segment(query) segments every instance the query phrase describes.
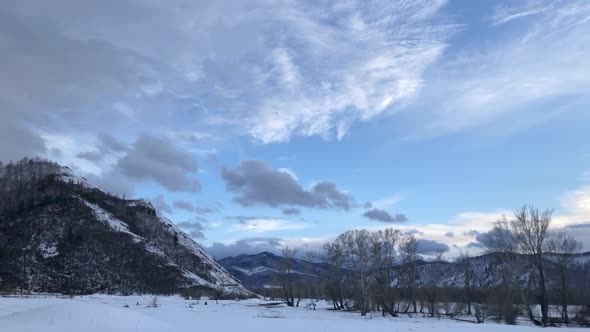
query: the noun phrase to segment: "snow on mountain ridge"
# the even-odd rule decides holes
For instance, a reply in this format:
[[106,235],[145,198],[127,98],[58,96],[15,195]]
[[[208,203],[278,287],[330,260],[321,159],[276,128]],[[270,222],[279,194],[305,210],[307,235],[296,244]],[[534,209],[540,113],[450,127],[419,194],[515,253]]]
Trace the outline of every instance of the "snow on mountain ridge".
[[[9,248],[9,255],[0,256],[0,265],[7,267],[0,270],[0,288],[23,284],[37,291],[59,292],[70,291],[84,293],[98,290],[110,292],[133,292],[151,290],[167,292],[176,289],[197,286],[218,290],[223,293],[250,296],[254,295],[206,253],[204,249],[171,221],[155,209],[151,203],[143,199],[129,200],[114,196],[89,184],[84,178],[78,176],[69,168],[52,162],[33,159],[26,159],[0,167],[0,194],[5,204],[0,205],[0,249]],[[18,266],[25,260],[30,267],[24,281]],[[56,283],[43,282],[44,279],[61,280]],[[11,241],[16,238],[23,241]]]
[[139,236],[129,231],[128,225],[122,221],[112,216],[112,215],[101,208],[98,205],[90,203],[80,198],[81,201],[92,210],[97,219],[104,222],[110,226],[114,230],[118,232],[126,233],[132,236],[135,242],[138,242],[144,239]]

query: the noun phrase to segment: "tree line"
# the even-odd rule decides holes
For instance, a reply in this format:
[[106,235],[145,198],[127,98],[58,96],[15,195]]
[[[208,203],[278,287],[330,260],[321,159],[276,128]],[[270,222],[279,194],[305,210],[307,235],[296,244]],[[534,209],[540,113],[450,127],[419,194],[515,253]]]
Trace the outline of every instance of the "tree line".
[[274,295],[282,299],[288,306],[298,306],[301,298],[325,299],[331,302],[333,309],[358,312],[364,316],[378,313],[391,316],[423,314],[432,317],[448,316],[457,319],[466,319],[480,324],[490,317],[514,325],[518,316],[524,316],[537,326],[554,326],[564,324],[588,325],[590,314],[590,276],[585,269],[585,286],[581,289],[571,289],[570,273],[575,265],[576,254],[581,253],[581,244],[572,237],[562,232],[555,232],[550,229],[552,210],[541,211],[533,207],[525,206],[516,210],[513,218],[502,217],[481,240],[488,253],[500,261],[493,269],[500,269],[501,281],[491,287],[476,287],[474,259],[464,249],[452,264],[452,283],[448,280],[441,280],[444,270],[451,266],[444,258],[442,251],[436,253],[432,262],[425,264],[418,253],[418,239],[412,235],[404,235],[397,229],[390,228],[373,232],[363,229],[346,231],[330,242],[326,243],[320,253],[311,252],[304,255],[311,269],[312,264],[320,262],[329,266],[328,272],[321,276],[317,283],[299,282],[295,274],[306,271],[292,271],[296,252],[287,246],[283,250],[283,260],[282,273],[276,281]]

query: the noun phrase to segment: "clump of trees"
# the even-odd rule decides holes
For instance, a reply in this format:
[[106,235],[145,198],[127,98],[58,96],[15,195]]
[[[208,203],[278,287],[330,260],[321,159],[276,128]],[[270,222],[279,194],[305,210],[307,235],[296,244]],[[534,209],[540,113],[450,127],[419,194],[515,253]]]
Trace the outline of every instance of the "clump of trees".
[[[498,220],[490,232],[484,237],[483,241],[489,251],[499,253],[505,264],[507,270],[506,279],[507,298],[512,298],[512,294],[519,294],[524,308],[530,321],[539,326],[547,326],[559,323],[570,323],[568,312],[568,272],[576,253],[581,250],[581,246],[575,239],[563,233],[554,233],[550,231],[553,210],[542,211],[534,207],[526,205],[516,210],[513,218],[509,219],[505,216]],[[557,290],[560,294],[561,317],[549,317],[550,295],[548,283],[551,278],[557,279],[560,286]],[[517,277],[521,276],[516,272],[524,262],[527,274],[524,282]],[[533,305],[540,305],[540,317],[534,314]],[[559,272],[557,276],[548,273],[551,267],[556,267]],[[523,255],[527,259],[522,259]]]
[[362,230],[354,230],[345,232],[324,246],[324,260],[330,266],[325,285],[325,295],[332,303],[335,310],[359,311],[363,315],[375,312],[396,317],[400,315],[423,314],[431,317],[450,316],[466,313],[471,315],[471,293],[470,288],[472,276],[468,255],[459,273],[465,273],[467,296],[469,306],[463,305],[464,298],[462,290],[439,279],[438,275],[450,266],[444,258],[442,251],[437,252],[433,262],[426,264],[418,253],[418,239],[412,235],[404,235],[397,229],[390,228],[373,232]]
[[[503,216],[481,240],[489,253],[486,257],[491,263],[475,266],[474,259],[467,250],[462,251],[453,264],[445,259],[442,251],[436,253],[430,262],[424,262],[418,252],[418,239],[412,235],[404,235],[399,230],[391,228],[372,232],[364,229],[346,231],[332,241],[325,244],[321,254],[313,253],[308,260],[310,264],[319,258],[328,267],[313,287],[297,278],[293,266],[296,254],[293,249],[287,248],[283,250],[284,261],[281,269],[283,274],[279,281],[280,296],[288,306],[298,306],[302,297],[322,297],[332,302],[333,309],[359,312],[363,316],[379,313],[396,317],[400,315],[422,315],[430,317],[439,317],[443,316],[480,323],[492,319],[509,324],[516,324],[517,318],[523,314],[532,322],[540,327],[563,324],[588,324],[589,306],[579,305],[588,303],[588,288],[590,281],[583,291],[570,289],[570,273],[576,268],[575,257],[581,250],[581,244],[567,234],[554,232],[550,229],[552,218],[552,210],[541,211],[533,207],[525,206],[515,211],[513,219]],[[497,271],[481,271],[490,267],[494,270],[500,270],[499,279],[497,273],[493,284],[484,284],[485,277]],[[570,317],[573,303],[579,309],[575,311],[574,317]],[[559,310],[559,315],[549,315]]]
[[298,287],[297,301],[296,298],[296,291],[295,278],[293,268],[295,256],[295,250],[286,246],[282,251],[283,257],[281,264],[281,270],[282,272],[280,280],[280,285],[283,296],[282,295],[283,300],[287,306],[292,306],[298,307],[299,305],[302,293]]
[[398,300],[401,286],[410,292],[410,298],[414,298],[417,252],[417,240],[412,236],[402,237],[399,230],[390,228],[374,232],[363,230],[351,230],[340,235],[332,242],[328,243],[324,246],[326,262],[330,267],[327,285],[328,294],[333,304],[334,309],[343,310],[359,310],[363,316],[372,311],[380,311],[383,315],[388,314],[396,317],[400,311],[409,311],[408,306],[402,307]]

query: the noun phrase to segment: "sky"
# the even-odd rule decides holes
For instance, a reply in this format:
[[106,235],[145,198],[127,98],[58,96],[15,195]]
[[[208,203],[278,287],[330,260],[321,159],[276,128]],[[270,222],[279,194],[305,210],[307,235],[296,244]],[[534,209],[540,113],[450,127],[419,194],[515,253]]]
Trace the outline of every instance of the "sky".
[[571,233],[590,251],[590,2],[584,0],[552,1],[446,1],[442,0],[332,1],[156,1],[4,0],[0,18],[0,160],[6,162],[28,156],[42,156],[67,165],[99,187],[127,198],[145,198],[217,257],[264,251],[279,252],[284,245],[296,248],[299,253],[316,249],[346,230],[396,228],[420,238],[420,253],[427,256],[440,249],[450,258],[463,249],[481,253],[480,237],[503,214],[509,216],[524,203],[553,210],[553,230]]

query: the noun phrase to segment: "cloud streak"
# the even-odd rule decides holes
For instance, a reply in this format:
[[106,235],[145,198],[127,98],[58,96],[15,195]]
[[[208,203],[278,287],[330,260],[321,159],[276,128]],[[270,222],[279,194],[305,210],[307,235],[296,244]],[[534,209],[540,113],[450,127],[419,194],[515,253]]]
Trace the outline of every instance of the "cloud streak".
[[234,225],[229,228],[229,232],[242,232],[263,233],[284,230],[295,230],[308,228],[310,226],[308,224],[299,222],[292,222],[287,220],[279,219],[257,218],[251,219],[245,219]]
[[392,215],[385,210],[374,208],[367,211],[362,215],[365,217],[372,220],[384,222],[389,223],[402,223],[408,220],[407,216],[403,214],[399,214]]
[[185,200],[176,200],[172,203],[175,208],[184,210],[197,213],[198,214],[207,214],[211,213],[215,211],[215,209],[211,208],[206,208],[197,206]]
[[[501,124],[502,130],[510,132],[548,121],[562,112],[575,108],[576,103],[588,103],[587,92],[590,88],[590,77],[580,74],[590,70],[590,62],[584,54],[590,53],[590,37],[587,32],[590,27],[590,4],[586,1],[554,1],[545,3],[539,2],[517,3],[509,7],[498,7],[492,18],[478,18],[491,25],[482,28],[479,34],[492,36],[487,44],[471,47],[457,44],[451,51],[453,55],[440,62],[431,77],[425,77],[429,82],[428,88],[422,91],[420,101],[411,106],[412,109],[430,109],[420,114],[427,120],[424,126],[409,136],[422,138],[450,134],[474,129],[486,124],[495,123]],[[562,97],[567,97],[568,103],[559,102],[559,106],[546,106]],[[551,52],[547,51],[547,45],[551,45]]]

